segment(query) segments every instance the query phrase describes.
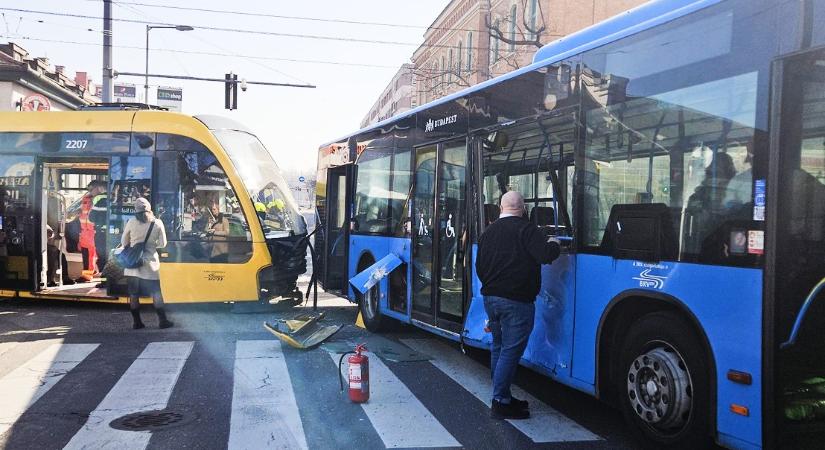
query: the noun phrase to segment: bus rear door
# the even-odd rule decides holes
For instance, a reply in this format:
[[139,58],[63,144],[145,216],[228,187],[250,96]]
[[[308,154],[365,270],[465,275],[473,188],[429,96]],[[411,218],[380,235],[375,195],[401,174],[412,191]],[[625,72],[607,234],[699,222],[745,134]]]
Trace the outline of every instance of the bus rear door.
[[415,151],[415,181],[412,226],[413,234],[412,271],[412,318],[421,322],[454,332],[460,332],[466,309],[466,299],[465,290],[467,277],[465,269],[466,254],[465,250],[468,240],[467,199],[467,142],[463,140],[419,147]]

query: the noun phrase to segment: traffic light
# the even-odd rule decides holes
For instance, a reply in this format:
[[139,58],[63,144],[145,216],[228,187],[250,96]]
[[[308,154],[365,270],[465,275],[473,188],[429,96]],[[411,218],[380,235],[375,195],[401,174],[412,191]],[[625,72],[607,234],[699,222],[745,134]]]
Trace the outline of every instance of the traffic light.
[[238,83],[238,75],[230,72],[230,73],[225,74],[225,109],[232,110],[237,109]]

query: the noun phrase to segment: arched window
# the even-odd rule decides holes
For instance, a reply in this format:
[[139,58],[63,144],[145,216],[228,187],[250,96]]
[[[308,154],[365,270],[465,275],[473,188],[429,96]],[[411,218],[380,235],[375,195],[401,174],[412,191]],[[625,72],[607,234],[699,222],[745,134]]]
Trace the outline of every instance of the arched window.
[[[500,40],[495,36],[491,32],[490,37],[490,41],[491,41],[489,46],[491,51],[490,60],[490,65],[494,64],[498,60],[499,56],[499,48]],[[497,18],[494,22],[493,27],[494,30],[498,30],[500,25],[500,19]]]
[[[516,31],[517,9],[517,5],[513,4],[511,8],[510,13],[510,18],[509,39],[512,41],[515,41],[516,37]],[[515,46],[514,42],[509,43],[509,51],[515,51]]]
[[448,60],[449,64],[447,67],[448,67],[448,82],[452,83],[453,79],[453,72],[452,72],[454,68],[454,52],[452,48],[449,51],[449,56]]
[[456,70],[455,70],[458,75],[459,79],[460,78],[462,69],[463,49],[463,45],[461,41],[459,41],[457,50],[457,59]]
[[530,9],[530,35],[532,39],[536,39],[537,35],[535,31],[537,28],[538,0],[531,0]]
[[473,33],[468,31],[467,40],[467,63],[466,68],[468,73],[472,73],[473,67],[473,60],[472,62],[473,54]]

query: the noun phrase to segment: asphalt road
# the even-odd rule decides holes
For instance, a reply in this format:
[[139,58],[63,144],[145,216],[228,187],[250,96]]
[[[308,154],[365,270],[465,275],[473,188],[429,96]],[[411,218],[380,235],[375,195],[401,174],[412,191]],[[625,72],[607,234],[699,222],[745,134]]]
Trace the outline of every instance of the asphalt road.
[[[229,305],[173,305],[168,308],[176,327],[160,331],[150,307],[143,307],[147,329],[134,331],[126,306],[43,301],[0,300],[0,449],[114,448],[123,449],[163,448],[223,449],[228,448],[369,448],[463,447],[477,449],[608,449],[637,447],[618,412],[586,395],[557,384],[529,370],[520,367],[517,382],[530,400],[534,418],[522,423],[491,420],[484,401],[490,392],[486,354],[463,355],[455,344],[407,326],[381,336],[395,343],[424,352],[430,360],[401,362],[371,356],[371,400],[365,405],[352,404],[339,390],[336,366],[338,358],[325,349],[299,350],[281,344],[262,328],[262,322],[306,311],[299,307],[264,313],[234,314]],[[346,324],[329,342],[378,342],[364,330],[352,326],[357,310],[343,301],[323,294],[320,303],[328,324]]]

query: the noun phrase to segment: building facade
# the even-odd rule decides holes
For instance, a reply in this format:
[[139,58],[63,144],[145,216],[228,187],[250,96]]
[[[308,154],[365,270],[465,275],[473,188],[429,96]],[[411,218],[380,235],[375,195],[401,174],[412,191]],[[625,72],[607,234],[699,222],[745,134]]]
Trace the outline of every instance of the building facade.
[[644,3],[647,0],[452,0],[439,14],[424,34],[424,42],[412,55],[415,78],[413,82],[417,87],[415,103],[422,104],[529,64],[534,54],[541,46]]
[[411,109],[417,106],[415,91],[414,65],[409,63],[402,65],[361,122],[361,128],[393,116],[397,114]]
[[41,111],[45,110],[58,111],[75,110],[82,106],[92,104],[100,101],[94,94],[94,85],[86,72],[77,72],[74,78],[70,78],[65,72],[65,66],[51,66],[47,58],[32,58],[27,51],[16,44],[10,42],[0,46],[0,111]]

